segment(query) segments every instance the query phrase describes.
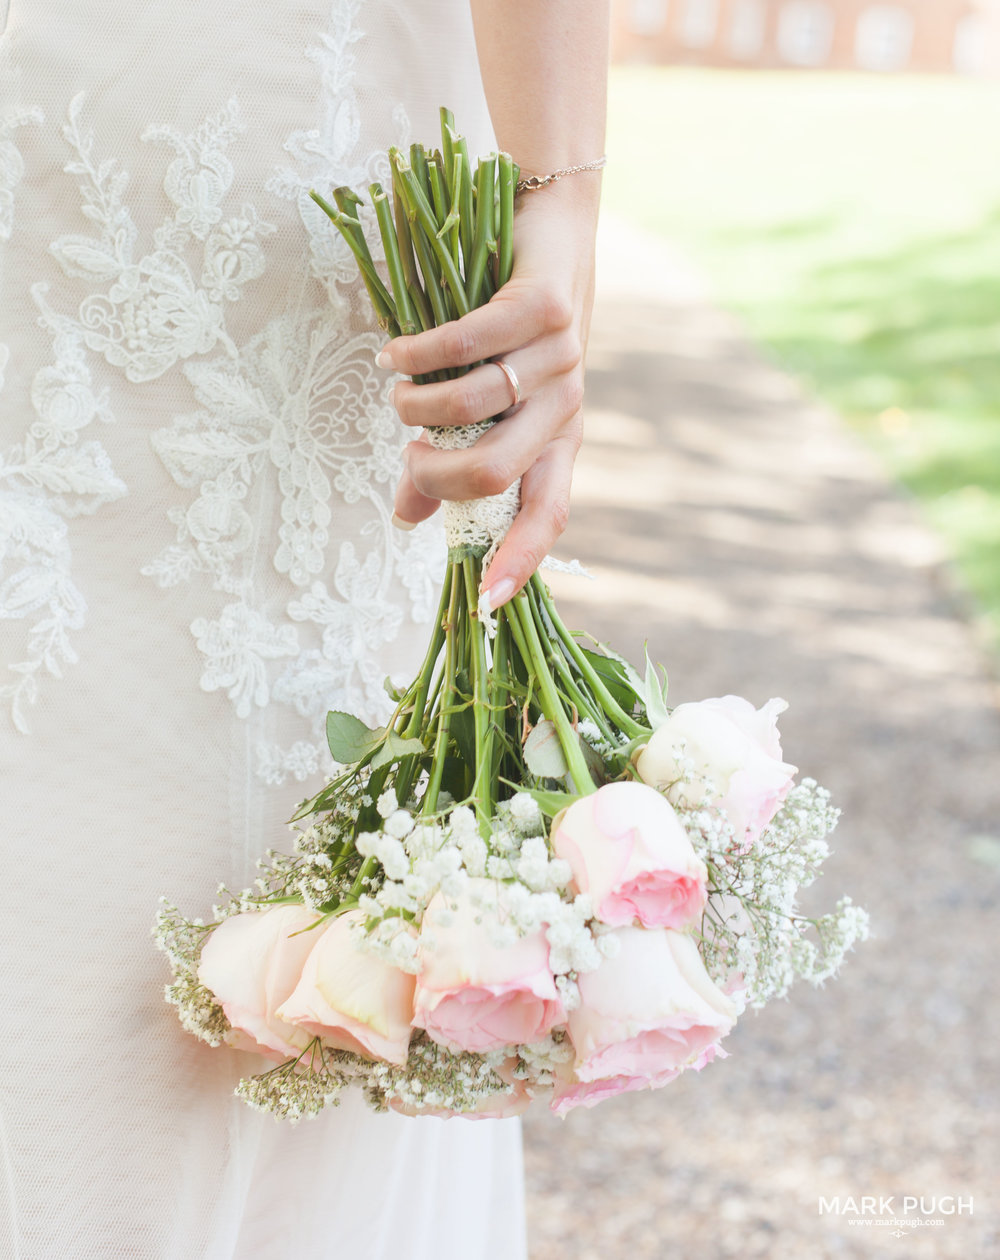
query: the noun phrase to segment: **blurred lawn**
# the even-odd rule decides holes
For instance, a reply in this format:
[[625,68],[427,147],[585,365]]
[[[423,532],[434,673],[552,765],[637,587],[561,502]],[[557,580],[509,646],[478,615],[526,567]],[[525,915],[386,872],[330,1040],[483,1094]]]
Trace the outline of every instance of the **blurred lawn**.
[[988,632],[1000,647],[1000,83],[943,78],[666,70],[646,67],[614,70],[604,206],[676,241],[703,265],[721,300],[739,311],[757,338],[874,443],[895,475],[914,491],[951,548],[960,571],[983,608]]

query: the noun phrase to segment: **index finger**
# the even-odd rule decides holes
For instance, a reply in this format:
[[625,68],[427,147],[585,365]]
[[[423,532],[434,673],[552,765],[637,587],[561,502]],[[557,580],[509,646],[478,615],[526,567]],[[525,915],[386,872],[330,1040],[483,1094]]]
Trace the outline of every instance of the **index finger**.
[[511,351],[526,344],[547,331],[555,331],[569,325],[571,314],[565,304],[544,290],[533,286],[519,286],[512,281],[485,305],[456,320],[415,335],[396,337],[383,348],[375,359],[379,366],[411,376],[431,373],[445,369],[471,365]]

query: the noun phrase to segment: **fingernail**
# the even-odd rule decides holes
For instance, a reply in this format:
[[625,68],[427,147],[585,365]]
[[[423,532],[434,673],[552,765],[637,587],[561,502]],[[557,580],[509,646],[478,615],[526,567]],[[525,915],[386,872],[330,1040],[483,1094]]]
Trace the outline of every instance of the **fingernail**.
[[416,523],[407,521],[399,516],[394,512],[391,518],[391,522],[394,527],[402,531],[407,532],[414,530],[416,527]]
[[392,366],[390,357],[388,351],[388,347],[384,347],[375,355],[375,362],[378,367],[384,369],[390,369]]
[[505,577],[494,583],[483,593],[483,598],[491,612],[495,610],[509,599],[514,591],[515,585],[512,579]]
[[389,404],[394,407],[394,400],[395,386],[391,386],[389,390],[387,395]]

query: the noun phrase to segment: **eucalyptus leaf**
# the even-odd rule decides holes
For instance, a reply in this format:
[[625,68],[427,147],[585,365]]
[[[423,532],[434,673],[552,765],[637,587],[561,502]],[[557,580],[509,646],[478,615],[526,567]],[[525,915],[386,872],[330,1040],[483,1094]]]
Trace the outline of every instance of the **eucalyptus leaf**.
[[534,726],[524,743],[523,749],[525,763],[532,774],[540,778],[562,778],[569,773],[569,767],[559,740],[557,728],[549,719],[543,719]]
[[351,765],[370,755],[386,738],[385,728],[373,729],[369,728],[358,718],[352,714],[338,711],[332,711],[327,714],[326,732],[331,754],[336,761],[344,765]]

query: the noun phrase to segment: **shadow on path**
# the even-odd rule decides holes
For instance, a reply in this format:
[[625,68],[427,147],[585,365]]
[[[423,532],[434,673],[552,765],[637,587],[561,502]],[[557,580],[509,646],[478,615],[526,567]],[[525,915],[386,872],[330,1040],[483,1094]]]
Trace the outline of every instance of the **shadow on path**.
[[[748,1013],[727,1043],[730,1058],[654,1093],[629,1094],[558,1122],[545,1115],[528,1117],[525,1128],[532,1260],[750,1258],[984,1256],[998,1253],[996,1083],[1000,1078],[1000,1023],[992,993],[1000,867],[1000,723],[991,673],[962,615],[962,599],[942,564],[937,542],[852,436],[749,345],[737,324],[705,301],[696,282],[667,252],[630,230],[602,243],[603,275],[591,340],[587,434],[574,485],[574,516],[557,554],[581,559],[598,580],[552,578],[565,618],[641,660],[643,639],[671,673],[671,702],[736,692],[760,704],[776,694],[790,701],[781,729],[786,756],[830,788],[844,812],[824,878],[808,892],[807,906],[828,908],[847,891],[872,914],[874,938],[851,956],[840,979],[818,992],[803,986],[759,1015]],[[893,1238],[888,1227],[850,1225],[851,1214],[819,1213],[819,1197],[889,1198],[901,1217],[904,1196],[972,1198],[974,1207]]]

